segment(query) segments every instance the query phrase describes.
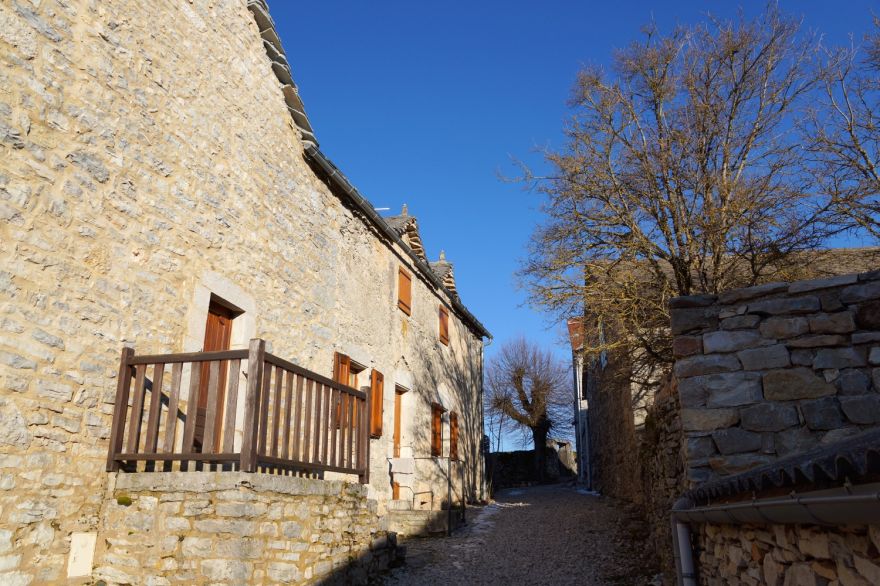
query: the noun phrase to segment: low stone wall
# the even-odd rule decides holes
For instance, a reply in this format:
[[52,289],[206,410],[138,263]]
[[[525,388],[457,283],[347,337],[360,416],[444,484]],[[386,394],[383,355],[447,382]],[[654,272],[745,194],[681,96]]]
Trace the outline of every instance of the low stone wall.
[[671,300],[671,313],[682,422],[687,438],[688,481],[692,485],[741,472],[880,425],[880,271],[808,281],[769,284],[712,295],[684,297]]
[[640,458],[644,499],[644,513],[650,525],[650,542],[659,562],[666,584],[674,584],[675,568],[670,518],[670,512],[675,501],[686,488],[684,469],[683,436],[679,414],[679,404],[676,386],[674,380],[663,387],[655,396],[653,405],[648,408],[644,432],[640,439]]
[[102,506],[92,578],[110,584],[220,584],[335,583],[365,583],[369,574],[386,568],[396,555],[396,536],[380,530],[375,501],[366,499],[366,487],[352,483],[283,476],[229,472],[119,473]]
[[700,583],[705,585],[726,584],[785,586],[823,586],[829,584],[838,584],[844,586],[866,586],[880,584],[880,560],[877,555],[880,548],[880,526],[828,527],[797,525],[784,526],[722,525],[700,525],[697,535]]

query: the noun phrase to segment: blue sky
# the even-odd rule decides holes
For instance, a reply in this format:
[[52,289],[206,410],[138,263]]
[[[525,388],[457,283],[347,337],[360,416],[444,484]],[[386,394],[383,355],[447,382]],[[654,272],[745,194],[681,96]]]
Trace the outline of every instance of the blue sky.
[[[510,157],[520,158],[539,170],[543,167],[535,148],[560,146],[569,89],[582,63],[607,63],[615,50],[638,37],[641,25],[654,18],[662,30],[702,19],[706,12],[723,16],[736,14],[736,2],[708,1],[647,2],[639,1],[526,2],[518,0],[471,2],[270,2],[270,7],[307,110],[323,150],[376,207],[390,207],[395,214],[404,202],[418,218],[427,253],[433,261],[443,248],[454,267],[462,300],[495,336],[494,347],[486,348],[489,357],[502,341],[521,334],[553,347],[560,357],[568,357],[560,326],[549,328],[543,315],[523,305],[525,295],[516,289],[513,276],[533,227],[540,220],[538,195],[499,179],[499,174],[515,175]],[[823,32],[830,43],[847,43],[850,32],[860,35],[869,28],[872,11],[880,13],[877,0],[815,1],[780,0],[784,11],[803,16],[805,27]],[[746,15],[761,11],[764,2],[742,2]]]

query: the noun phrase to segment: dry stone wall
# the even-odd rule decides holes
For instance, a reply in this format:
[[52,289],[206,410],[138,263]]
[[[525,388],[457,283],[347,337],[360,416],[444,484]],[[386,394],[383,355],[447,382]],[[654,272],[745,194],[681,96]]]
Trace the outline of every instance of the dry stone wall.
[[101,538],[95,561],[94,579],[116,584],[299,584],[303,583],[348,584],[366,583],[369,574],[386,569],[396,556],[395,537],[380,529],[375,501],[366,499],[367,488],[346,482],[224,472],[173,472],[157,473],[117,474],[115,486],[103,501],[100,518]]
[[696,539],[701,585],[725,584],[749,586],[763,585],[774,586],[867,586],[880,584],[880,526],[850,526],[834,528],[806,525],[778,525],[766,526],[744,525],[709,525],[701,525]]
[[712,295],[676,298],[672,302],[672,327],[682,422],[685,436],[689,485],[737,473],[880,425],[880,271],[790,283],[774,283]]
[[[472,499],[480,492],[480,437],[481,340],[450,310],[450,346],[438,340],[438,306],[449,301],[448,293],[420,277],[402,250],[378,237],[374,228],[343,203],[304,160],[302,141],[292,121],[257,28],[244,0],[75,2],[14,0],[0,3],[0,458],[0,584],[66,583],[73,534],[97,534],[108,478],[104,468],[120,350],[133,345],[138,354],[197,351],[202,347],[208,300],[212,293],[245,311],[233,321],[233,347],[245,347],[252,336],[267,339],[271,353],[329,377],[336,350],[385,375],[384,435],[372,443],[370,496],[378,501],[380,514],[392,491],[388,470],[395,384],[406,386],[403,447],[409,454],[430,455],[430,404],[435,401],[460,414],[460,450],[467,465],[465,493]],[[402,264],[414,275],[411,317],[396,308],[396,278]]]

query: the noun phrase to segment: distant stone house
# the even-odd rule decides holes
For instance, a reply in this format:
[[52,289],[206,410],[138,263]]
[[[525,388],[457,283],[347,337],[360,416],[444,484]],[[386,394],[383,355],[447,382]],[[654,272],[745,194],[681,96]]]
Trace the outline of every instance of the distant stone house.
[[217,3],[39,3],[0,4],[0,531],[0,583],[239,583],[357,582],[390,560],[395,527],[408,532],[446,528],[452,508],[484,497],[481,406],[483,339],[490,334],[461,302],[446,258],[429,264],[414,216],[382,217],[321,152],[291,75],[291,70],[264,1],[231,0]]

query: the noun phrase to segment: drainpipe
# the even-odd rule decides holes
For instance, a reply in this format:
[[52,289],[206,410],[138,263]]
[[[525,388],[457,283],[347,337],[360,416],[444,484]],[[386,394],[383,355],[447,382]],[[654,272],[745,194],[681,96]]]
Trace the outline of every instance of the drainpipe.
[[794,492],[785,497],[774,497],[709,506],[696,507],[689,498],[681,498],[675,503],[671,515],[679,586],[691,586],[696,584],[693,563],[693,553],[688,523],[741,524],[815,524],[829,526],[852,524],[880,524],[880,482],[854,487],[848,485],[834,489],[815,491],[799,494]]

